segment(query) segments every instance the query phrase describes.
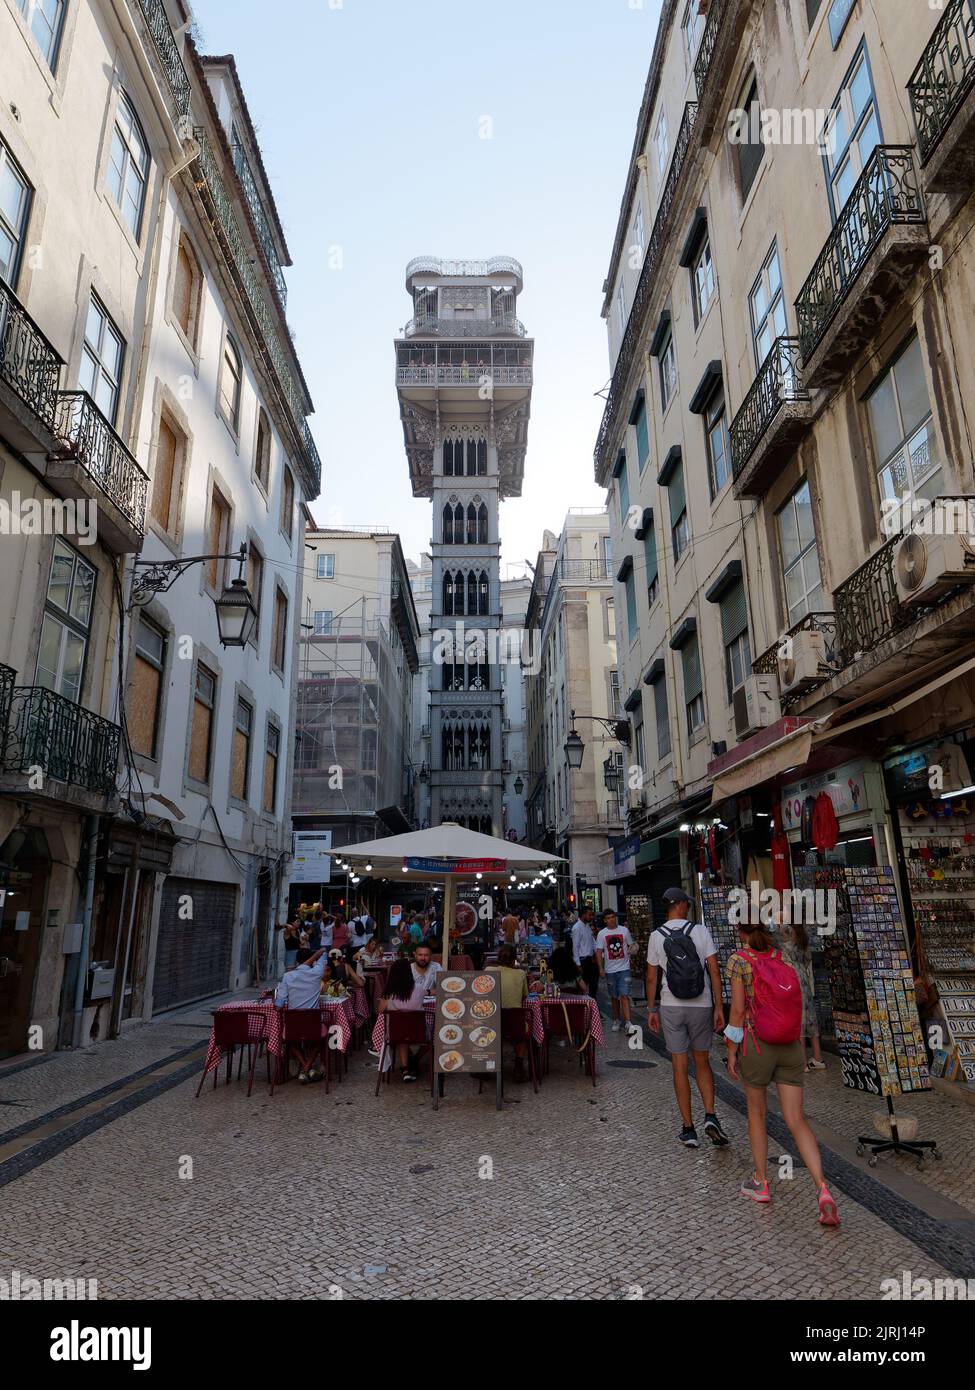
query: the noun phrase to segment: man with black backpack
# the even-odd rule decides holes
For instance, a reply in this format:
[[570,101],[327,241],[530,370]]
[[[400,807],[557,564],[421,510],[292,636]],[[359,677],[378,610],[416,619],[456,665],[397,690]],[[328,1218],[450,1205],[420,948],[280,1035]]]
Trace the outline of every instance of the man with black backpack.
[[[667,922],[653,932],[648,943],[646,989],[650,1030],[659,1034],[662,1022],[665,1043],[671,1055],[674,1087],[683,1124],[679,1139],[687,1148],[698,1148],[699,1140],[693,1122],[688,1053],[693,1052],[698,1089],[705,1106],[704,1132],[716,1146],[726,1146],[729,1141],[715,1113],[715,1087],[708,1054],[714,1032],[723,1030],[725,1024],[716,945],[705,925],[693,923],[689,896],[683,888],[668,888],[663,896],[667,909]],[[662,970],[660,1009],[655,1003],[658,974]]]

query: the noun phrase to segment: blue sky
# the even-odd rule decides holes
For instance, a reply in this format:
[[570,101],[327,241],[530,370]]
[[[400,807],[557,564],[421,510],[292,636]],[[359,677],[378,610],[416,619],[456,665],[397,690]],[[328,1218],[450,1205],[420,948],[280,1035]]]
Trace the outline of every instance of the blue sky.
[[[411,495],[396,401],[392,340],[411,314],[402,271],[415,254],[472,259],[510,253],[524,265],[525,285],[518,313],[535,339],[536,375],[523,496],[503,504],[503,565],[535,558],[544,526],[557,531],[568,506],[600,505],[604,498],[593,482],[592,453],[609,369],[601,295],[661,0],[386,0],[195,0],[204,51],[235,55],[295,265],[289,272],[289,316],[316,408],[311,424],[324,462],[323,493],[313,511],[326,524],[385,524],[400,532],[407,555],[417,559],[430,540],[430,504]],[[329,268],[330,248],[341,248],[341,269]],[[492,138],[480,139],[484,116],[491,118]]]

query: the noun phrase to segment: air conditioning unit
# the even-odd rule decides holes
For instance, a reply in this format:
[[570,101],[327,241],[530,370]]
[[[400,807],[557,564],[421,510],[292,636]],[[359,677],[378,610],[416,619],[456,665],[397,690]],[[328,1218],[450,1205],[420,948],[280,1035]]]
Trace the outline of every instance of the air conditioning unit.
[[735,732],[739,740],[744,738],[774,723],[779,717],[779,703],[773,688],[774,682],[772,676],[751,676],[734,692],[733,701]]
[[780,655],[778,659],[778,683],[781,696],[801,691],[818,682],[820,678],[820,665],[826,663],[826,638],[823,632],[816,630],[800,630],[789,639],[791,653],[788,657]]
[[925,535],[910,531],[900,542],[894,553],[894,570],[899,599],[902,605],[924,604],[933,601],[954,587],[975,582],[975,549],[970,538],[963,534]]
[[627,807],[630,811],[634,811],[642,809],[644,805],[644,794],[642,789],[634,788],[629,788],[627,795]]

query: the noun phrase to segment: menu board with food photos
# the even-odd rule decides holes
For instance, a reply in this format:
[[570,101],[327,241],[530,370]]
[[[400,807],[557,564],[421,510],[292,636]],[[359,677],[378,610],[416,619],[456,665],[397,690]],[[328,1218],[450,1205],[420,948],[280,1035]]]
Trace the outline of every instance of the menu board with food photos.
[[479,972],[443,971],[437,975],[434,1032],[435,1070],[440,1075],[463,1073],[476,1075],[501,1074],[501,977],[498,969],[487,969]]

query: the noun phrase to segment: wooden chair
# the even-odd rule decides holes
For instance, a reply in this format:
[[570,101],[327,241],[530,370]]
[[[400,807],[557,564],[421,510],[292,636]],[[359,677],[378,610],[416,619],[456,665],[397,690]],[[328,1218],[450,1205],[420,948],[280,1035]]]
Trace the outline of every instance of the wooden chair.
[[539,1091],[538,1067],[535,1041],[532,1035],[531,1015],[525,1007],[501,1009],[501,1037],[502,1045],[507,1042],[515,1044],[526,1043],[530,1076],[535,1094]]
[[[260,1010],[217,1010],[213,1012],[214,1040],[226,1057],[227,1068],[226,1085],[230,1084],[233,1067],[234,1054],[239,1048],[238,1069],[238,1080],[240,1080],[245,1048],[248,1056],[248,1082],[247,1097],[251,1095],[257,1060],[263,1046],[267,1060],[268,1078],[270,1082],[270,1058],[267,1052],[266,1037],[255,1039],[251,1031],[250,1019],[256,1015],[266,1022]],[[196,1094],[197,1099],[200,1094],[207,1074],[204,1070]],[[213,1067],[214,1085],[216,1090],[220,1065]]]
[[[279,1060],[276,1080],[286,1080],[289,1062],[293,1054],[298,1057],[300,1068],[306,1072],[317,1055],[321,1061],[324,1075],[325,1093],[328,1094],[331,1076],[331,1058],[327,1035],[323,1035],[322,1009],[317,1008],[306,1010],[285,1009],[281,1011],[281,1032],[282,1050]],[[272,1081],[270,1092],[273,1096],[276,1081]]]
[[[418,1046],[428,1050],[431,1094],[434,1086],[433,1047],[427,1034],[426,1011],[422,1009],[388,1010],[384,1014],[385,1021],[384,1040],[381,1049],[375,1095],[379,1095],[381,1083],[384,1079],[389,1082],[395,1069],[395,1050],[398,1045]],[[383,1072],[387,1056],[392,1058],[388,1072]]]

